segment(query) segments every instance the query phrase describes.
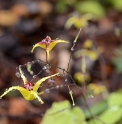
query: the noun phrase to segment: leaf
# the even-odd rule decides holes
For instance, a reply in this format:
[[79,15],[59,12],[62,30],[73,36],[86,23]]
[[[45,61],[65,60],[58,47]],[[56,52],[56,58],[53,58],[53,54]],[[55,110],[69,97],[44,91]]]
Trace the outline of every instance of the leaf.
[[67,11],[67,5],[62,3],[57,3],[55,7],[56,11],[59,13],[63,13]]
[[113,5],[113,7],[119,11],[122,11],[122,0],[111,0],[111,2]]
[[95,15],[93,16],[97,19],[98,18],[102,18],[100,17],[104,16],[105,12],[104,7],[103,9],[103,5],[102,7],[101,4],[95,1],[82,1],[84,2],[80,2],[76,5],[76,9],[79,13],[83,14],[84,13],[89,13],[93,15]]
[[67,101],[62,101],[64,102],[54,103],[53,103],[52,107],[48,110],[44,116],[44,117],[41,123],[39,124],[86,124],[85,119],[85,117],[82,110],[78,107],[74,107],[71,109],[70,103]]
[[109,106],[112,106],[117,105],[120,106],[118,105],[122,106],[122,92],[121,94],[119,93],[113,93],[109,96],[108,101]]
[[91,113],[88,111],[89,110],[84,111],[85,117],[87,118],[91,118],[91,114],[92,112],[93,115],[97,115],[103,112],[108,106],[107,101],[105,100],[103,101],[102,101],[98,103],[91,107],[90,108]]
[[56,3],[56,4],[55,8],[58,13],[63,13],[67,11],[69,7],[70,6],[74,5],[76,1],[74,0],[58,0]]
[[113,106],[109,108],[99,116],[97,117],[100,119],[94,119],[89,121],[88,124],[101,124],[101,122],[107,124],[114,124],[120,120],[122,116],[122,108],[121,108],[118,106]]

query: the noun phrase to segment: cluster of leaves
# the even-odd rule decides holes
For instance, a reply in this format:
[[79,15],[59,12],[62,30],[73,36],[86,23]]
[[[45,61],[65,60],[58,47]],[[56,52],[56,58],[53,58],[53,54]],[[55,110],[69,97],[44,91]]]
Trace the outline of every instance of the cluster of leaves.
[[[121,117],[122,119],[122,98],[121,100],[122,95],[122,91],[121,90],[114,93],[111,93],[108,97],[100,102],[95,104],[95,105],[90,107],[90,109],[83,111],[78,107],[73,107],[72,109],[68,101],[61,102],[57,103],[53,103],[52,107],[48,110],[44,116],[43,121],[42,119],[42,124],[47,124],[47,123],[51,124],[55,124],[56,123],[61,124],[67,122],[67,124],[87,124],[85,123],[92,124],[103,124],[101,123],[110,124],[120,123],[122,122]],[[87,119],[90,121],[85,121]],[[56,120],[54,119],[57,118]]]

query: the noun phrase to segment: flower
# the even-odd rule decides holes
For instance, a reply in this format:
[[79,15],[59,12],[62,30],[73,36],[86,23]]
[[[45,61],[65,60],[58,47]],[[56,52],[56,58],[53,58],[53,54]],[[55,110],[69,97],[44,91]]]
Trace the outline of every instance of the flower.
[[107,92],[107,90],[105,86],[98,84],[91,83],[88,85],[88,89],[94,92],[94,95],[99,95],[101,93]]
[[3,93],[0,97],[1,98],[13,90],[17,90],[20,91],[20,92],[25,99],[28,100],[33,100],[37,98],[42,105],[44,103],[40,97],[39,98],[38,92],[37,92],[41,84],[46,80],[50,78],[58,75],[59,73],[49,76],[43,78],[39,80],[34,84],[33,84],[27,80],[22,71],[20,67],[19,68],[20,74],[22,79],[24,83],[24,86],[23,87],[17,86],[13,86],[11,87]]
[[89,73],[85,73],[85,75],[81,72],[77,72],[74,74],[74,78],[80,86],[82,84],[85,82],[89,82],[91,78]]
[[48,60],[50,57],[49,52],[51,51],[56,44],[61,42],[68,43],[70,42],[66,42],[68,41],[58,39],[52,40],[51,39],[49,36],[45,36],[47,37],[40,42],[34,45],[33,46],[32,50],[30,51],[33,52],[36,47],[40,47],[46,50]]

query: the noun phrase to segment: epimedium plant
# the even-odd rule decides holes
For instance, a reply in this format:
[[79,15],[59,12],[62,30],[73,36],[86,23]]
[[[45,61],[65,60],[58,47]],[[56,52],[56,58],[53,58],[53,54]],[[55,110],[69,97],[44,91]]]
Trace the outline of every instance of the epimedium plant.
[[[72,77],[69,72],[69,66],[72,54],[74,50],[75,45],[81,31],[81,28],[73,43],[73,45],[71,48],[71,54],[69,59],[68,66],[67,70],[49,63],[50,55],[50,51],[59,43],[68,43],[68,42],[64,40],[58,39],[53,40],[48,36],[44,39],[38,43],[33,46],[31,52],[33,52],[36,47],[39,47],[45,49],[46,53],[46,62],[41,60],[37,60],[30,62],[24,65],[20,65],[18,68],[20,76],[24,84],[22,85],[24,86],[13,86],[8,89],[0,96],[1,98],[3,97],[12,91],[18,90],[26,100],[30,101],[36,99],[42,104],[44,104],[44,102],[41,98],[40,95],[44,94],[45,92],[49,93],[51,90],[61,88],[66,86],[67,87],[68,87],[70,97],[71,97],[72,102],[72,106],[75,106],[75,104],[73,96],[73,92],[70,88],[70,85],[76,85],[73,78]],[[69,102],[67,101],[63,101],[65,102],[58,103],[54,103],[53,106],[52,110],[48,110],[51,111],[45,115],[42,124],[50,123],[50,124],[54,123],[54,118],[58,115],[54,113],[57,112],[55,113],[59,112],[58,116],[60,118],[62,118],[55,123],[65,123],[67,118],[69,124],[73,123],[77,124],[81,124],[79,123],[86,124],[85,117],[81,108],[77,107],[72,108]],[[33,77],[31,81],[28,80],[24,73],[23,69],[22,69],[25,65],[27,66],[27,70],[35,79],[43,70],[47,70],[49,74],[51,74],[50,73],[49,69],[53,66],[54,67],[62,70],[65,80],[67,80],[66,75],[67,73],[71,79],[73,83],[74,84],[59,85],[51,88],[44,91],[39,92],[39,88],[41,87],[44,82],[44,81],[49,80],[53,81],[52,77],[58,76],[61,74],[59,73],[53,74],[42,78],[40,79],[36,82],[32,83]],[[44,65],[41,71],[35,75],[33,75],[34,73],[31,69],[31,65],[35,63],[36,62],[40,63]],[[54,115],[54,116],[50,118],[48,115],[50,113],[50,114]],[[64,113],[59,113],[63,110]],[[62,119],[64,116],[65,113],[65,117],[62,121]],[[45,119],[46,118],[48,119]]]
[[[52,77],[60,75],[59,73],[54,74],[46,77],[44,77],[36,82],[34,83],[30,82],[33,80],[29,81],[28,80],[24,74],[23,70],[22,72],[22,67],[25,65],[21,65],[17,68],[19,69],[20,76],[23,81],[24,85],[22,86],[13,86],[6,90],[0,97],[1,98],[6,95],[10,92],[16,90],[18,90],[22,95],[25,99],[30,101],[35,99],[39,99],[37,100],[42,104],[44,103],[42,99],[41,99],[39,95],[43,94],[44,92],[45,91],[40,92],[38,91],[40,86],[44,83],[43,82],[50,78],[52,79]],[[65,73],[69,74],[68,70],[70,62],[71,56],[70,57],[67,70],[64,69],[60,67],[56,67],[56,66],[49,63],[48,61],[50,58],[50,51],[54,48],[56,44],[61,43],[67,43],[69,42],[64,40],[58,39],[52,40],[48,35],[47,37],[38,43],[33,46],[31,52],[33,52],[36,47],[40,47],[46,50],[46,62],[44,62],[40,60],[37,61],[46,65],[35,77],[39,74],[44,70],[48,70],[50,68],[46,66],[53,66],[57,68],[62,70],[65,75]],[[30,73],[31,74],[33,75],[33,71],[31,69],[31,62],[26,63],[28,64],[24,64],[27,65],[27,69]],[[71,97],[73,103],[73,107],[75,105],[73,97],[72,93],[73,94],[72,90],[71,90],[69,85],[67,85],[69,90],[69,93]],[[81,29],[80,30],[74,41],[73,45],[71,49],[72,52],[74,49],[74,47],[80,33]],[[49,91],[50,91],[50,89],[46,89]],[[72,53],[71,54],[72,56]]]
[[[39,96],[38,90],[40,86],[44,81],[57,75],[59,75],[59,73],[54,74],[50,76],[45,77],[39,80],[35,83],[33,83],[29,82],[22,71],[21,66],[20,64],[19,68],[19,72],[22,79],[24,83],[23,87],[19,86],[13,86],[11,87],[7,90],[0,96],[1,98],[10,92],[14,90],[18,90],[26,100],[33,100],[37,98],[42,105],[44,103],[40,97]],[[48,36],[40,42],[34,45],[31,51],[32,53],[34,49],[39,46],[40,47],[46,50],[46,57],[47,63],[49,58],[50,57],[49,53],[57,43],[63,42],[68,43],[68,42],[64,40],[60,40],[56,39],[57,40],[50,40],[52,39]],[[30,70],[30,66],[28,66],[28,71],[29,69],[31,74],[33,72]]]

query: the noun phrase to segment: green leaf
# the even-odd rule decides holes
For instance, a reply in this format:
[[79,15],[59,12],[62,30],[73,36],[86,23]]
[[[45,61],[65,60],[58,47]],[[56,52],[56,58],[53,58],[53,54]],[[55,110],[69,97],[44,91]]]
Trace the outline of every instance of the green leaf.
[[64,102],[53,103],[52,107],[47,111],[43,118],[41,123],[39,124],[83,124],[87,123],[85,121],[85,117],[82,110],[78,107],[73,107],[71,110],[71,106],[69,102],[67,101],[62,101]]
[[118,93],[113,93],[109,96],[108,101],[109,106],[113,106],[116,105],[121,106],[122,104],[122,94]]
[[69,8],[69,6],[75,5],[73,4],[77,1],[73,0],[57,0],[55,8],[58,13],[62,13],[66,12]]
[[58,13],[63,13],[67,11],[67,5],[66,4],[58,3],[55,8]]
[[122,108],[121,108],[118,106],[113,106],[109,108],[104,112],[97,118],[89,121],[88,124],[101,124],[101,121],[103,123],[104,122],[106,124],[114,124],[120,120],[122,116]]
[[118,123],[121,124],[122,124],[122,116]]
[[97,18],[100,18],[105,15],[105,12],[103,6],[99,5],[101,4],[95,1],[82,1],[84,2],[80,2],[76,5],[76,9],[79,13],[83,14],[84,13],[89,13],[94,15],[96,19]]
[[107,101],[105,100],[103,101],[102,101],[98,103],[91,107],[90,106],[90,110],[91,112],[90,114],[89,110],[84,111],[85,117],[87,118],[91,118],[92,115],[91,114],[92,112],[93,115],[97,115],[103,112],[108,106]]
[[122,11],[122,0],[111,0],[111,2],[113,5],[113,7],[119,11]]

